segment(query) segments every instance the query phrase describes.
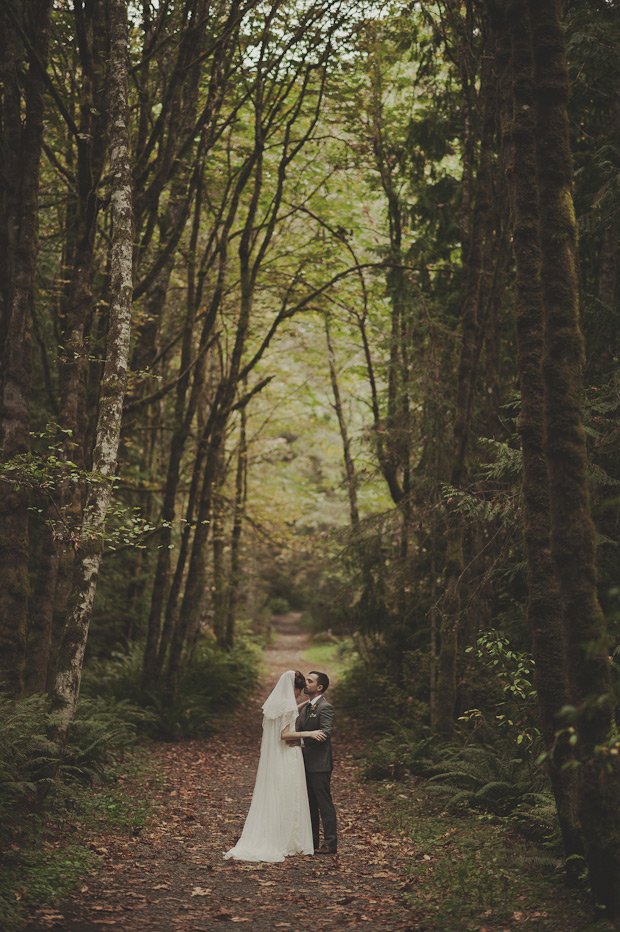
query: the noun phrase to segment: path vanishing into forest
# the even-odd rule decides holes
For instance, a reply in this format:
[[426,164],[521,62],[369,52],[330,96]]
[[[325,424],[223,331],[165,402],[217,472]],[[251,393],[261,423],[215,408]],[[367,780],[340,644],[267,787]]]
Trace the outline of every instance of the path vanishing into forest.
[[[58,909],[38,910],[26,932],[94,932],[99,929],[132,932],[219,932],[239,927],[258,932],[334,932],[345,929],[364,929],[370,932],[422,932],[423,926],[413,920],[402,902],[404,863],[414,854],[409,844],[380,830],[376,797],[357,783],[355,773],[360,741],[346,729],[336,707],[335,762],[332,791],[338,808],[340,841],[338,857],[291,857],[281,864],[223,861],[223,853],[234,844],[240,834],[251,797],[261,738],[261,705],[271,685],[284,670],[298,667],[309,673],[309,664],[302,659],[308,641],[295,614],[275,616],[278,634],[274,644],[264,652],[267,672],[261,690],[218,734],[203,740],[155,745],[152,751],[161,780],[150,789],[158,803],[154,819],[135,837],[109,834],[92,841],[103,860],[98,873],[86,879],[79,890]],[[126,792],[144,794],[145,788],[128,786]]]

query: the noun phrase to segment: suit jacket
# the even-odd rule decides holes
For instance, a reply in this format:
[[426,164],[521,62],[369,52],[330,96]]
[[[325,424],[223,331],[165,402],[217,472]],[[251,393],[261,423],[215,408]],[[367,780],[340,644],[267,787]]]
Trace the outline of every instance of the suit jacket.
[[333,707],[322,695],[311,711],[309,702],[302,710],[299,721],[299,730],[304,731],[323,730],[328,738],[324,741],[308,738],[303,738],[303,754],[305,767],[308,772],[331,772],[333,768],[331,737],[334,724],[334,712]]

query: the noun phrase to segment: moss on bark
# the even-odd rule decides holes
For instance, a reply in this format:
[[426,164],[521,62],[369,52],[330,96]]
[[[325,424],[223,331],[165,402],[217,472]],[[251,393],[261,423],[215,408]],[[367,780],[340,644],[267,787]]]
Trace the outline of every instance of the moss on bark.
[[527,563],[528,593],[527,616],[532,638],[535,678],[543,737],[549,754],[548,769],[567,855],[583,852],[577,814],[576,782],[573,771],[562,768],[572,753],[567,738],[557,741],[556,734],[561,727],[559,712],[570,703],[566,654],[558,578],[551,555],[550,509],[547,467],[543,450],[543,385],[542,370],[544,309],[542,292],[538,194],[536,178],[536,157],[529,19],[522,3],[512,1],[507,8],[490,1],[489,6],[500,40],[508,45],[513,102],[510,124],[506,129],[511,139],[513,157],[508,167],[513,196],[513,238],[516,268],[515,311],[521,405],[519,424],[523,455],[523,521]]
[[557,569],[567,646],[570,694],[577,711],[579,810],[592,890],[612,915],[620,912],[620,770],[616,757],[606,755],[599,750],[611,737],[612,701],[605,621],[597,599],[595,532],[589,509],[586,448],[581,411],[583,343],[578,317],[577,230],[572,196],[573,174],[567,106],[569,88],[564,37],[558,0],[528,0],[534,67],[535,132],[538,191],[540,196],[540,231],[545,332],[543,362],[544,400],[544,447],[549,477],[552,555]]

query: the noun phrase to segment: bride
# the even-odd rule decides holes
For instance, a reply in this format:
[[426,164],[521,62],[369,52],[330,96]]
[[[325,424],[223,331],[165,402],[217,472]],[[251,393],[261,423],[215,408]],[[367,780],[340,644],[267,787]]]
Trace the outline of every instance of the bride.
[[289,670],[282,674],[277,684],[263,705],[263,733],[258,767],[252,799],[241,837],[235,846],[226,853],[223,857],[247,861],[283,861],[286,856],[297,854],[312,854],[314,850],[303,759],[299,740],[291,745],[285,739],[311,737],[325,741],[325,734],[321,731],[295,732],[294,727],[298,712],[297,699],[305,686],[305,677],[298,671]]

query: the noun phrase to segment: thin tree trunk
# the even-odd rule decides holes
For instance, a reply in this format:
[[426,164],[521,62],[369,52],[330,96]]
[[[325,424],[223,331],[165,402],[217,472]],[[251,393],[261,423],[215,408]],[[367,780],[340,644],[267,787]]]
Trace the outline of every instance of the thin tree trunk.
[[[488,63],[483,70],[484,127],[476,189],[476,198],[465,281],[465,291],[462,310],[461,349],[457,378],[457,394],[453,433],[453,448],[451,470],[451,486],[456,489],[461,488],[465,475],[478,369],[478,360],[480,287],[483,268],[484,235],[487,228],[487,217],[491,207],[491,157],[495,117],[489,82]],[[461,515],[450,507],[448,514],[444,579],[445,594],[442,609],[438,666],[436,727],[441,733],[449,734],[453,726],[457,687],[458,635],[461,611],[460,588],[464,565],[463,521]]]
[[158,673],[157,657],[160,640],[161,616],[170,565],[170,548],[172,540],[172,526],[175,518],[177,489],[180,476],[181,461],[195,411],[199,391],[202,384],[202,361],[195,372],[189,403],[186,411],[186,398],[191,375],[189,369],[192,351],[193,333],[196,310],[195,293],[195,258],[202,203],[199,186],[197,195],[190,247],[190,260],[188,266],[188,289],[180,365],[181,373],[185,373],[177,385],[174,418],[175,427],[171,443],[162,511],[162,526],[151,599],[143,664],[142,688],[146,692],[155,690]]
[[240,416],[241,420],[235,490],[235,501],[231,539],[230,577],[228,591],[225,642],[227,647],[233,647],[235,639],[235,614],[237,595],[240,579],[240,546],[247,496],[247,451],[246,428],[246,411],[245,406],[241,408]]
[[74,716],[79,694],[83,661],[103,547],[103,538],[116,465],[127,376],[133,285],[132,260],[133,247],[132,224],[133,219],[131,165],[129,140],[127,0],[110,0],[109,122],[110,128],[110,164],[112,215],[109,321],[104,372],[101,384],[96,444],[93,456],[93,473],[99,478],[90,486],[82,527],[82,537],[74,568],[74,583],[69,600],[67,622],[59,654],[53,704],[59,715],[57,734],[62,738]]
[[[50,0],[30,0],[20,7],[16,5],[4,12],[1,23],[3,34],[1,42],[3,95],[0,114],[2,118],[2,220],[0,224],[6,233],[8,283],[3,283],[2,329],[6,340],[2,352],[0,411],[0,438],[1,456],[5,461],[30,451],[30,400],[32,377],[32,324],[37,253],[39,183],[43,124],[45,80],[38,66],[47,67],[51,6]],[[29,494],[26,488],[2,480],[0,484],[0,688],[9,695],[17,695],[22,691],[27,629],[29,542],[28,517]],[[19,19],[23,33],[29,43],[31,60],[26,74],[22,76],[24,54],[17,26],[12,17]],[[20,83],[23,79],[25,86],[23,125]]]
[[213,492],[212,523],[213,575],[212,582],[213,630],[218,646],[222,646],[225,642],[225,615],[226,585],[224,567],[224,502],[221,493],[224,477],[224,452],[221,448],[217,468],[217,489]]
[[188,632],[195,628],[203,605],[206,580],[206,555],[208,538],[212,517],[213,495],[221,444],[223,443],[223,427],[217,426],[211,438],[207,453],[195,529],[181,609],[172,633],[164,689],[165,701],[168,706],[172,703],[176,692],[180,675],[183,653]]
[[540,224],[545,332],[543,364],[545,429],[544,447],[549,477],[552,555],[557,569],[567,642],[569,683],[576,717],[580,817],[590,881],[596,898],[606,906],[609,916],[620,913],[620,769],[618,758],[602,751],[612,735],[613,700],[605,621],[597,598],[595,531],[589,508],[586,447],[581,410],[583,342],[578,315],[577,232],[573,198],[573,171],[567,105],[569,87],[564,37],[558,0],[528,0],[534,63],[534,94],[536,113],[537,173],[540,201]]
[[345,467],[345,479],[348,493],[351,524],[354,534],[359,537],[360,523],[357,499],[357,480],[354,463],[351,453],[347,426],[345,421],[337,373],[335,355],[329,327],[329,321],[326,315],[325,320],[325,328],[331,384],[334,398],[334,408],[337,414],[343,449],[343,455]]

